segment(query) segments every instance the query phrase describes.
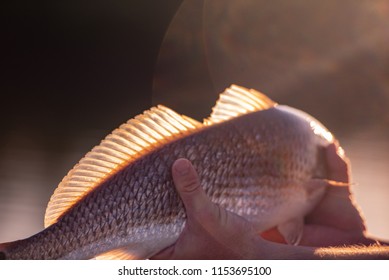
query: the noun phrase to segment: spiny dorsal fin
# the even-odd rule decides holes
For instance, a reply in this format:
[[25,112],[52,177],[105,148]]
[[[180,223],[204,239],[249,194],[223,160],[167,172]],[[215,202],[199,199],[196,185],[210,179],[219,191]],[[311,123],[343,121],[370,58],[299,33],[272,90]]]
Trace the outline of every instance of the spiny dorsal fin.
[[115,130],[109,135],[97,146],[84,156],[63,179],[53,194],[48,204],[46,211],[44,225],[47,227],[56,222],[61,215],[68,209],[74,205],[85,195],[109,177],[128,164],[150,151],[172,140],[183,136],[196,130],[202,126],[202,124],[186,116],[180,115],[166,107],[159,105],[130,120]]
[[270,99],[265,95],[253,89],[249,89],[235,85],[231,85],[231,87],[226,89],[220,96],[216,104],[213,108],[210,117],[204,120],[204,125],[213,125],[211,124],[222,122],[241,115],[256,111],[265,110],[270,108],[276,106],[276,103]]

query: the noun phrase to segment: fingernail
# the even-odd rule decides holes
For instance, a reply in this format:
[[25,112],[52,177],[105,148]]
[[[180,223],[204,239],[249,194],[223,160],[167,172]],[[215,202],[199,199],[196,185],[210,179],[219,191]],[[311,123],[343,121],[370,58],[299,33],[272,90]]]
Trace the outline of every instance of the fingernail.
[[174,167],[177,172],[181,175],[183,176],[188,174],[190,171],[190,165],[188,161],[184,159],[180,159],[175,162],[175,166]]

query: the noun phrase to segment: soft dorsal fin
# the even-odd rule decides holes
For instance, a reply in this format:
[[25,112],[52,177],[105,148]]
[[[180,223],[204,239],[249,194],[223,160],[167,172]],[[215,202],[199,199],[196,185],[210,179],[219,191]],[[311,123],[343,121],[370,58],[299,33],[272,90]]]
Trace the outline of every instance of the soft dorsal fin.
[[212,110],[210,117],[204,120],[204,125],[210,125],[228,120],[235,117],[252,112],[257,111],[268,109],[277,105],[275,102],[270,99],[265,95],[253,89],[249,89],[235,85],[230,85],[232,86],[228,88],[222,93],[221,93],[219,98]]
[[201,123],[186,116],[180,115],[166,107],[160,105],[149,110],[125,123],[115,130],[109,135],[97,146],[84,156],[63,179],[53,194],[48,204],[46,211],[44,223],[46,228],[56,222],[61,215],[80,200],[85,195],[95,188],[102,182],[128,164],[150,151],[172,140],[188,134],[198,129],[203,126]]

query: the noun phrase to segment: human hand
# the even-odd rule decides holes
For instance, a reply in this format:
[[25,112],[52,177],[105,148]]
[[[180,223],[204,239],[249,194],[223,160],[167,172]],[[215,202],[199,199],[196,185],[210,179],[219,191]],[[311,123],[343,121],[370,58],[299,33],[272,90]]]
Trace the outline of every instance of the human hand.
[[187,220],[184,228],[176,243],[151,258],[154,259],[242,259],[271,258],[277,246],[269,248],[273,243],[263,240],[254,229],[251,223],[242,217],[232,213],[212,202],[200,185],[200,181],[196,172],[190,162],[185,159],[179,159],[173,164],[172,171],[174,182],[186,209]]
[[[317,206],[306,218],[306,224],[304,228],[304,233],[300,244],[311,246],[335,246],[340,245],[362,244],[372,243],[365,236],[366,227],[362,216],[355,202],[350,189],[350,184],[346,185],[329,183],[326,194],[322,200]],[[337,182],[350,183],[350,167],[348,160],[345,156],[341,157],[335,143],[326,147],[326,154],[329,179]]]
[[[326,193],[322,200],[315,208],[305,219],[303,235],[299,245],[314,246],[333,246],[357,244],[370,244],[376,242],[365,237],[365,224],[361,214],[353,198],[350,188],[350,166],[347,159],[339,148],[335,144],[331,144],[325,150],[329,180]],[[269,230],[261,235],[266,239],[282,243],[284,242],[282,236],[274,229]],[[347,184],[338,184],[340,183],[349,183]]]

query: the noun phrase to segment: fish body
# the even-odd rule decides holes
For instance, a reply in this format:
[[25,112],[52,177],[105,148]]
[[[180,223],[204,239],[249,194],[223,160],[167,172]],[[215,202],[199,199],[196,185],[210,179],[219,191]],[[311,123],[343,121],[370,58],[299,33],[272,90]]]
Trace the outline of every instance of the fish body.
[[[304,216],[318,203],[325,191],[324,184],[311,184],[316,180],[325,180],[327,176],[322,148],[333,141],[332,135],[317,121],[305,113],[290,107],[278,105],[257,92],[232,85],[220,98],[211,117],[201,124],[186,117],[179,119],[179,115],[163,107],[152,109],[114,132],[99,146],[86,155],[63,180],[50,201],[45,219],[46,229],[26,239],[0,246],[0,250],[7,259],[88,259],[92,258],[113,259],[143,259],[148,258],[176,241],[185,224],[186,216],[184,207],[175,189],[171,175],[171,166],[177,158],[186,158],[190,160],[198,172],[202,185],[212,201],[250,220],[259,232],[277,226],[289,243],[298,243]],[[129,140],[138,138],[138,151],[124,142],[120,135]],[[126,147],[131,151],[136,151],[120,162],[115,162],[114,155],[124,157]],[[142,119],[148,116],[154,121],[154,125]],[[165,128],[171,135],[165,134],[155,123]],[[121,143],[121,150],[112,143]],[[132,123],[139,129],[131,130]],[[109,146],[115,151],[109,154]],[[142,133],[150,136],[149,141]],[[142,124],[156,133],[147,130]],[[119,129],[128,131],[128,135]]]

